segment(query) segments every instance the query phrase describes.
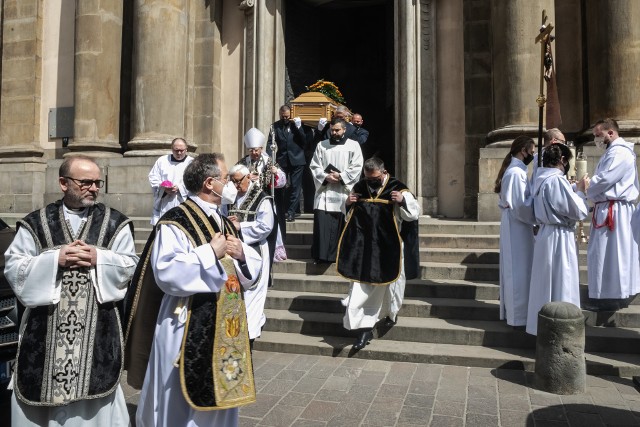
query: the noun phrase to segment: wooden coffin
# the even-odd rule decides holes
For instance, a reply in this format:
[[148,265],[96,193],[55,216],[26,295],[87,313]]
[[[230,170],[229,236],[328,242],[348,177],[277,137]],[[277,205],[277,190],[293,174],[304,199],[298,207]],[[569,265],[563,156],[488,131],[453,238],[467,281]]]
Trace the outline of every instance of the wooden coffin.
[[306,92],[291,101],[291,118],[300,117],[304,124],[312,127],[316,127],[320,118],[326,118],[328,122],[331,120],[338,106],[341,105],[319,92]]

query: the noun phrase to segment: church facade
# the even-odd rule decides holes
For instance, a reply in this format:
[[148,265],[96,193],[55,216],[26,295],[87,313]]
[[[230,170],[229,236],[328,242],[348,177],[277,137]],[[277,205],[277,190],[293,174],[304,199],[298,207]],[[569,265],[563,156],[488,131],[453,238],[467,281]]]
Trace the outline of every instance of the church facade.
[[345,95],[348,108],[363,115],[370,134],[370,153],[378,152],[394,175],[411,187],[426,214],[455,218],[499,219],[492,185],[511,140],[522,133],[537,138],[541,59],[540,45],[535,43],[544,9],[554,27],[555,62],[562,115],[561,131],[586,152],[591,172],[600,154],[591,144],[590,126],[601,117],[617,118],[627,141],[640,138],[640,53],[639,2],[632,0],[207,0],[3,0],[2,4],[2,49],[0,121],[0,213],[27,213],[59,197],[56,172],[64,156],[82,153],[97,158],[105,176],[104,202],[132,216],[150,216],[152,199],[146,175],[157,157],[166,152],[173,137],[185,137],[192,153],[223,152],[230,164],[244,155],[242,136],[251,126],[266,132],[277,117],[279,106],[292,100],[318,79],[334,81]]

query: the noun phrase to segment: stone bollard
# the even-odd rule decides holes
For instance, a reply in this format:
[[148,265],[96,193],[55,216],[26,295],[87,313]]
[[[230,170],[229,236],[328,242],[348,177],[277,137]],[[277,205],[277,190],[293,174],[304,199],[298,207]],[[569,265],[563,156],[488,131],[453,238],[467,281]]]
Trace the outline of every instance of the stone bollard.
[[536,351],[534,384],[540,390],[552,393],[564,395],[584,393],[586,384],[586,365],[584,353],[585,339],[585,326],[584,319],[581,309],[573,304],[564,302],[551,302],[544,305],[538,314],[538,332],[536,344]]

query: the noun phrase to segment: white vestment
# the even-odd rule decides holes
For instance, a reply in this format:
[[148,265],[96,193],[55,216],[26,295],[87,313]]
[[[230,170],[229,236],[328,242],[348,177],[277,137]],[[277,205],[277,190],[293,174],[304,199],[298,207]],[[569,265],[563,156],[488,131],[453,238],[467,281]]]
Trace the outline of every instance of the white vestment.
[[[349,330],[365,328],[373,328],[378,321],[388,316],[394,321],[402,305],[406,281],[405,276],[403,250],[405,245],[401,245],[400,274],[397,280],[387,285],[373,285],[357,282],[352,282],[347,300],[343,302],[347,307],[343,320],[343,326]],[[398,231],[403,221],[413,221],[418,220],[420,213],[420,207],[414,196],[408,190],[403,193],[407,206],[394,205],[395,215]]]
[[[265,167],[269,162],[270,158],[266,153],[262,152],[260,158],[256,161],[252,161],[250,154],[244,157],[237,163],[244,165],[248,168],[251,173],[256,172],[260,175],[262,175]],[[276,162],[277,171],[274,178],[274,188],[281,188],[285,187],[287,180],[286,175],[278,165]]]
[[[265,167],[269,163],[270,157],[262,151],[260,160],[254,161],[252,160],[250,154],[244,157],[237,163],[244,165],[252,172],[256,171],[260,175],[262,175]],[[275,261],[281,261],[287,259],[286,251],[283,240],[280,227],[277,232],[275,251]],[[276,162],[277,171],[274,180],[274,188],[284,188],[287,182],[286,175]],[[274,210],[277,215],[277,209],[274,202]],[[271,195],[271,191],[265,190],[270,195]]]
[[[363,165],[362,151],[358,142],[347,138],[345,143],[332,145],[329,140],[320,141],[317,146],[310,164],[316,190],[313,208],[329,212],[341,212],[345,215],[345,202],[352,187],[359,180]],[[328,174],[325,170],[330,164],[340,171],[342,183],[328,183],[323,185]]]
[[557,301],[568,302],[580,307],[579,272],[574,229],[576,221],[586,218],[588,210],[584,193],[574,191],[562,171],[556,168],[540,167],[533,188],[535,220],[541,225],[535,240],[526,331],[537,336],[537,318],[539,310],[548,302]]
[[512,157],[511,162],[503,175],[498,205],[501,210],[500,243],[500,319],[506,319],[507,324],[514,326],[522,326],[526,324],[534,242],[533,227],[535,220],[533,209],[533,200],[530,194],[529,183],[527,175],[527,166],[516,157]]
[[[264,307],[266,299],[271,265],[270,253],[267,238],[271,233],[275,223],[275,219],[271,199],[263,199],[259,205],[256,214],[255,220],[251,221],[245,221],[240,223],[242,236],[244,243],[251,245],[255,243],[259,243],[262,259],[262,266],[259,281],[252,287],[244,292],[245,303],[247,312],[247,318],[249,334],[249,339],[254,339],[260,336],[262,327],[266,321],[266,317],[264,313]],[[238,198],[235,204],[236,209],[242,204],[247,194],[249,194],[251,187],[249,187],[246,194]]]
[[[12,243],[5,253],[5,275],[18,299],[27,309],[39,306],[57,304],[60,300],[62,275],[58,275],[58,261],[60,249],[49,250],[39,253],[33,238],[26,228],[20,226]],[[119,384],[114,393],[102,398],[79,401],[68,405],[55,407],[42,407],[28,405],[17,400],[14,393],[12,397],[11,417],[13,426],[56,426],[75,427],[112,425],[117,426],[129,426],[129,416],[123,392]],[[124,227],[116,236],[111,250],[97,248],[97,264],[89,270],[96,297],[100,303],[110,302],[122,300],[126,293],[130,279],[134,272],[138,259],[130,227]],[[72,211],[64,207],[64,214],[75,234],[86,219],[88,210]],[[27,320],[27,312],[22,319]]]
[[[633,239],[631,221],[639,191],[636,163],[636,156],[633,151],[633,143],[628,143],[621,138],[617,138],[610,145],[599,161],[587,192],[588,199],[594,202],[593,222],[591,226],[588,248],[588,275],[589,297],[596,299],[622,299],[640,293],[640,266],[638,262],[638,243]],[[610,211],[613,219],[613,231],[607,225],[597,229],[593,224],[603,224],[606,220]]]
[[[172,161],[172,155],[168,154],[158,158],[148,175],[149,182],[152,188],[154,200],[151,224],[155,225],[163,214],[186,200],[188,193],[183,182],[184,169],[193,161],[193,157],[188,156],[181,162]],[[173,185],[178,187],[178,191],[175,195],[166,193],[160,184],[165,181],[170,181]]]
[[[208,243],[194,248],[186,235],[175,225],[161,225],[158,229],[150,257],[150,261],[158,287],[164,292],[154,334],[154,338],[136,415],[136,423],[137,427],[154,426],[164,426],[169,427],[192,426],[224,427],[238,425],[238,409],[199,411],[192,408],[184,398],[180,383],[179,368],[175,365],[180,352],[186,318],[186,303],[189,296],[199,293],[218,292],[227,280],[227,276]],[[256,251],[243,243],[247,269],[251,277],[245,277],[237,261],[234,261],[239,280],[243,287],[247,287],[253,282],[251,278],[256,277],[262,265],[262,261]],[[220,221],[216,210],[217,206],[208,203],[197,197],[192,198],[202,208],[204,212]]]

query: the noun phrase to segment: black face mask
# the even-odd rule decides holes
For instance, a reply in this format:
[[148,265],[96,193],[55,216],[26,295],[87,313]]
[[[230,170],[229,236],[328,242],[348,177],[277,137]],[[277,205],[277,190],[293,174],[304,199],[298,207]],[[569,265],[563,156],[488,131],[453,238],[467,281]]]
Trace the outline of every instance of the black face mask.
[[527,165],[534,159],[534,155],[532,154],[527,153],[527,156],[523,158],[523,162],[526,166]]
[[367,185],[373,190],[377,190],[382,186],[382,182],[378,179],[367,179]]
[[570,169],[570,163],[566,163],[568,164],[563,164],[564,168],[564,174],[567,175]]

